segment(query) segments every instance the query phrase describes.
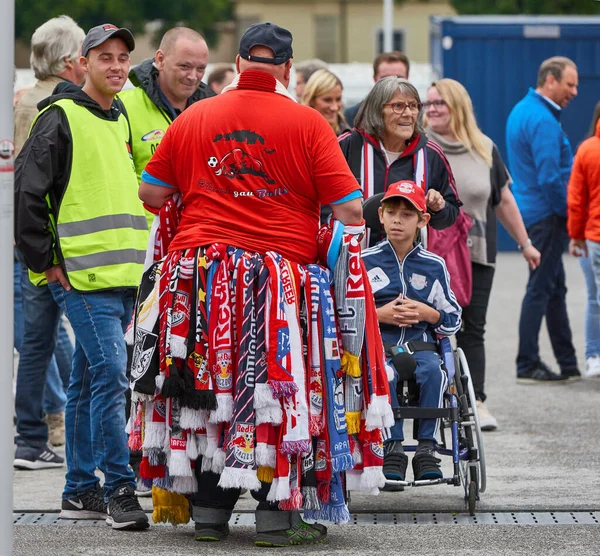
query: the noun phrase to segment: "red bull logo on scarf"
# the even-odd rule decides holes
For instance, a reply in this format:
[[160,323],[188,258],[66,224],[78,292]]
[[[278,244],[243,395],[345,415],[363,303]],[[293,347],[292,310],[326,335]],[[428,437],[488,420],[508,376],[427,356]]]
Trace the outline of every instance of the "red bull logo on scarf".
[[324,471],[327,467],[327,453],[326,444],[325,440],[317,440],[317,447],[315,457],[315,471]]
[[247,466],[253,465],[254,461],[255,433],[255,425],[250,423],[236,423],[235,428],[235,434],[234,438],[231,442],[234,458],[239,462]]
[[231,358],[231,354],[228,352],[221,352],[217,354],[216,361],[217,369],[215,375],[215,380],[219,389],[222,390],[229,390],[232,386]]
[[380,443],[372,443],[370,444],[370,448],[374,455],[378,458],[383,459],[384,455],[384,449],[383,442],[378,442]]
[[174,303],[172,317],[172,321],[171,326],[176,326],[180,324],[186,320],[190,318],[190,307],[188,301],[188,295],[186,292],[176,291],[174,297]]

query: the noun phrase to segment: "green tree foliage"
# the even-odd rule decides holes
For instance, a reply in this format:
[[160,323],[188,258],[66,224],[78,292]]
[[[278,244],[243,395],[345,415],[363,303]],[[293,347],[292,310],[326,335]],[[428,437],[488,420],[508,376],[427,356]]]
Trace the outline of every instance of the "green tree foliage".
[[156,43],[164,31],[175,25],[184,25],[195,29],[204,35],[211,45],[217,37],[215,23],[232,18],[232,8],[230,0],[91,0],[16,0],[15,11],[15,29],[16,37],[28,43],[35,29],[50,18],[64,14],[73,18],[85,31],[96,25],[108,23],[127,27],[135,33],[141,32],[147,22],[158,20],[162,23],[154,38]]
[[513,14],[534,15],[539,14],[554,15],[573,15],[600,14],[600,2],[593,0],[452,0],[452,4],[459,14],[466,14],[470,15],[479,14],[501,14],[508,15]]

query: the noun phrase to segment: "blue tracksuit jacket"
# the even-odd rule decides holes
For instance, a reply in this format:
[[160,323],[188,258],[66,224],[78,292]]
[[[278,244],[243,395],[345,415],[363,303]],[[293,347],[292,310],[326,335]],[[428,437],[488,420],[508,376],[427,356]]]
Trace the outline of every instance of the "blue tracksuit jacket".
[[426,250],[419,243],[407,254],[403,262],[399,261],[391,244],[386,239],[361,254],[368,272],[369,280],[378,308],[390,302],[402,293],[410,299],[425,303],[440,312],[440,320],[435,326],[423,321],[410,327],[401,327],[380,323],[383,340],[390,343],[401,344],[413,340],[435,342],[435,333],[448,336],[455,334],[461,327],[461,309],[450,287],[450,279],[444,260],[440,257]]

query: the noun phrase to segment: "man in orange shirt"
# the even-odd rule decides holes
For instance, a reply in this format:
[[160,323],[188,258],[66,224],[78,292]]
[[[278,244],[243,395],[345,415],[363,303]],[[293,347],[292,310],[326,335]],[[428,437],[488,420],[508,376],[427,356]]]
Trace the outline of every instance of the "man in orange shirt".
[[[321,204],[331,204],[334,218],[346,225],[362,223],[361,192],[343,157],[331,128],[318,112],[296,103],[287,91],[290,80],[293,39],[288,31],[270,23],[252,25],[242,37],[235,67],[240,75],[221,94],[190,107],[171,125],[142,176],[139,196],[149,206],[159,208],[175,193],[180,194],[184,208],[177,230],[162,268],[161,288],[179,289],[184,277],[174,272],[169,280],[169,264],[181,253],[181,260],[216,244],[244,250],[254,262],[280,257],[294,268],[318,262],[317,237]],[[197,540],[223,540],[228,533],[228,522],[240,492],[239,488],[224,489],[218,486],[221,470],[214,472],[214,455],[212,470],[200,473],[196,462],[197,492],[191,497]],[[326,537],[324,526],[306,524],[294,511],[277,511],[280,498],[266,497],[269,487],[253,493],[259,502],[256,518],[258,536],[255,542],[261,546],[281,546],[319,542]],[[228,443],[253,464],[254,425],[238,425],[243,432]],[[175,451],[185,445],[186,439],[171,444],[170,477],[181,472],[174,470]],[[205,295],[199,294],[197,319],[201,321]],[[195,283],[202,284],[202,269],[196,271]],[[194,297],[193,287],[188,294],[179,295],[180,300]],[[282,292],[286,286],[285,269],[281,275]],[[237,289],[245,282],[237,273]],[[235,486],[250,488],[241,481]],[[230,261],[237,255],[229,250]],[[190,313],[188,305],[180,313]]]

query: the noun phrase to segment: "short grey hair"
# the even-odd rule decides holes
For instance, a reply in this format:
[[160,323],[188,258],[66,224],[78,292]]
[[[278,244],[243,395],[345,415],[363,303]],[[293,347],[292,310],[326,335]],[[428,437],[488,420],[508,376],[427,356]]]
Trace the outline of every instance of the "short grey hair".
[[[385,104],[387,103],[399,92],[408,99],[414,99],[416,102],[421,103],[420,96],[416,88],[406,79],[389,76],[378,81],[371,90],[359,109],[354,124],[356,128],[376,137],[381,138],[385,127],[385,123],[383,113]],[[424,132],[417,120],[413,137]]]
[[538,87],[543,87],[546,81],[547,75],[553,75],[555,79],[559,82],[562,80],[562,73],[567,66],[570,66],[577,70],[576,64],[570,59],[566,57],[556,56],[543,61],[538,71],[537,84]]
[[319,59],[311,59],[294,64],[295,71],[303,76],[305,82],[309,82],[308,81],[314,72],[321,69],[328,69],[327,63]]
[[66,63],[65,58],[76,61],[80,55],[81,46],[86,34],[75,22],[70,16],[62,15],[49,20],[36,29],[32,36],[31,45],[30,63],[35,75],[38,80],[44,80],[51,76],[57,76],[64,71]]

